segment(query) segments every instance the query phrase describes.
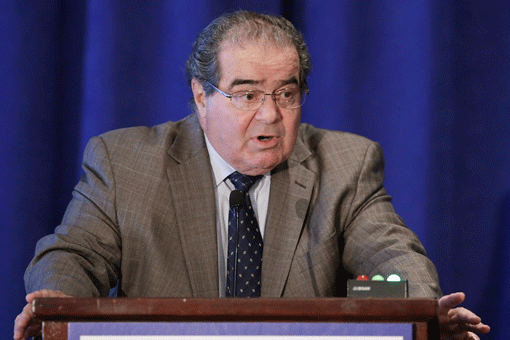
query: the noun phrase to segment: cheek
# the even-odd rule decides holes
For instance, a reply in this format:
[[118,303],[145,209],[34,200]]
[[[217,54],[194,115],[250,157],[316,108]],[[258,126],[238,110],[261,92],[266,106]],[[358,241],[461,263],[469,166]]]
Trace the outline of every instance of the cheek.
[[235,134],[235,130],[230,113],[224,105],[222,105],[221,98],[214,96],[208,97],[206,104],[206,108],[204,116],[205,123],[205,129],[207,134],[210,139],[214,139],[224,141],[228,140],[231,136]]
[[286,132],[285,141],[286,146],[284,147],[293,149],[297,136],[298,128],[299,130],[300,120],[300,114],[295,114],[285,121],[285,128]]
[[210,117],[209,125],[214,128],[214,133],[223,143],[227,149],[240,151],[239,149],[245,146],[247,142],[248,131],[250,123],[232,114],[227,115],[219,115]]

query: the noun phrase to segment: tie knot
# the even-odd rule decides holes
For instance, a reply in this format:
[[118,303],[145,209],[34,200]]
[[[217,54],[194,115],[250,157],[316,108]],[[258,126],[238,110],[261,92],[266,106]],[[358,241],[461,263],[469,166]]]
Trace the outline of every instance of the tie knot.
[[235,187],[236,190],[241,190],[239,191],[247,192],[256,181],[262,177],[262,175],[255,176],[245,175],[240,173],[236,171],[229,175],[228,177]]

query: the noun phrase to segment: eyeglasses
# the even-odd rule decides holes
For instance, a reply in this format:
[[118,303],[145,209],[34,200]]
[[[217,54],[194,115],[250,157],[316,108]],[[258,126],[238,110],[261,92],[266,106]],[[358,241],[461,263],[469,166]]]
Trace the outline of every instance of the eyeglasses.
[[206,82],[209,84],[219,93],[228,98],[236,108],[245,111],[252,111],[257,110],[262,106],[265,101],[267,96],[271,96],[278,106],[283,109],[292,109],[300,107],[304,104],[306,97],[306,93],[301,91],[298,86],[293,84],[277,90],[272,93],[268,93],[258,90],[240,91],[229,94],[224,92],[209,82]]

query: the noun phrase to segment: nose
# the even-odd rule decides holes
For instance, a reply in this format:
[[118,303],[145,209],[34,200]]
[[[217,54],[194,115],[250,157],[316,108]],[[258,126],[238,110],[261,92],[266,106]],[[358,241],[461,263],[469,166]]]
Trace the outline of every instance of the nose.
[[277,104],[274,96],[270,94],[266,94],[263,101],[262,105],[258,110],[256,116],[257,119],[267,124],[271,124],[277,121],[281,118],[281,114],[280,109]]

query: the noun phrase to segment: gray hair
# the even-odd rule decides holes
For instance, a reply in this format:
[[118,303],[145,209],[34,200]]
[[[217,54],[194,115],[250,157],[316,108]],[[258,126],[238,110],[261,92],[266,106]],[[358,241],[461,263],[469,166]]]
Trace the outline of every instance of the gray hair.
[[[225,41],[229,39],[238,44],[248,41],[262,41],[272,43],[279,47],[294,46],[298,55],[300,67],[299,83],[301,91],[308,92],[307,77],[311,68],[310,56],[306,45],[300,32],[285,18],[246,11],[239,11],[225,14],[215,19],[202,31],[194,42],[192,51],[186,63],[186,72],[189,87],[194,77],[201,82],[207,97],[214,91],[209,83],[217,86],[220,79],[220,71],[218,63],[218,56],[220,45]],[[191,106],[195,112],[197,106],[191,99]]]

